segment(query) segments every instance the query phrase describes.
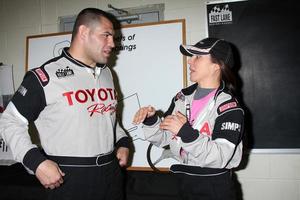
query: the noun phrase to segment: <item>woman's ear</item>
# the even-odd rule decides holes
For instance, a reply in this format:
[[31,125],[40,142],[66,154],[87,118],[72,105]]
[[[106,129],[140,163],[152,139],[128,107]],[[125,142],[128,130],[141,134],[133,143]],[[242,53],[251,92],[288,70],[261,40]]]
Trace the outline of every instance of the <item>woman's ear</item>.
[[216,71],[221,71],[221,67],[222,67],[220,64],[216,63],[214,63],[213,69]]

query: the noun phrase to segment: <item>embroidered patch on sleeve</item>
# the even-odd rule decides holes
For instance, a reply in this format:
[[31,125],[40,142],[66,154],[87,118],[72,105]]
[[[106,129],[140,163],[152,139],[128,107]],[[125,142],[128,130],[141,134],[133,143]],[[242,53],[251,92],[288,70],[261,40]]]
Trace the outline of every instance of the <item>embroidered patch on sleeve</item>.
[[45,74],[42,70],[38,68],[38,69],[35,70],[36,73],[39,77],[42,82],[47,82],[48,80],[47,76]]
[[40,84],[44,87],[48,84],[50,79],[48,74],[43,67],[38,68],[32,70],[32,71],[35,75],[38,80],[39,80]]
[[219,112],[221,113],[229,109],[237,107],[237,103],[235,102],[230,102],[228,103],[227,103],[219,107]]
[[241,132],[241,124],[232,122],[223,122],[221,126],[221,129],[222,131],[227,130],[237,132],[235,131]]

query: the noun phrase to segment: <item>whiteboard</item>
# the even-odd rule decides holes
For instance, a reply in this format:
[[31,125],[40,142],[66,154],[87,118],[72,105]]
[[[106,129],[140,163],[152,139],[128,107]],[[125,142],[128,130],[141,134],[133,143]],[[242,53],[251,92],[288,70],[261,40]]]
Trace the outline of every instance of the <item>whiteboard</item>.
[[[182,88],[186,85],[186,61],[179,50],[180,44],[185,44],[185,20],[176,20],[138,25],[128,25],[121,28],[122,37],[120,34],[116,36],[118,44],[115,48],[120,50],[118,54],[113,55],[110,68],[116,76],[115,80],[116,84],[116,88],[121,98],[119,101],[123,107],[121,111],[121,123],[124,128],[132,138],[133,142],[134,150],[131,164],[131,168],[138,169],[150,168],[146,158],[146,154],[149,143],[143,139],[143,134],[140,126],[135,126],[131,123],[135,112],[142,106],[152,105],[158,110],[165,112],[169,107],[172,97]],[[30,36],[27,37],[26,70],[38,67],[48,60],[60,54],[62,48],[70,45],[71,33],[66,33],[62,34],[53,34]],[[178,161],[170,158],[159,162],[156,167],[163,169]],[[151,157],[154,163],[159,158],[163,150],[153,146],[151,152]]]

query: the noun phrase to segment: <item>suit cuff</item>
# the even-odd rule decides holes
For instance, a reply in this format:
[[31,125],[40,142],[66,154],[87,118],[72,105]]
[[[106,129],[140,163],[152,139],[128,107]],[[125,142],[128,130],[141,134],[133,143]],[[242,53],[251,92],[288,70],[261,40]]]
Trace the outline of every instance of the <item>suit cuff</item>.
[[143,124],[149,126],[153,125],[157,122],[158,118],[157,114],[156,116],[155,114],[154,116],[147,118],[143,121]]
[[181,140],[185,143],[189,143],[195,141],[199,136],[199,132],[191,127],[191,126],[187,121],[181,128],[178,133],[177,136],[181,137]]
[[117,142],[115,146],[116,148],[123,147],[129,148],[130,146],[131,141],[130,141],[129,137],[123,137],[118,141]]
[[37,168],[40,164],[41,163],[47,159],[45,155],[43,155],[41,151],[37,148],[32,148],[26,153],[23,159],[23,163],[27,168],[31,170],[35,173]]

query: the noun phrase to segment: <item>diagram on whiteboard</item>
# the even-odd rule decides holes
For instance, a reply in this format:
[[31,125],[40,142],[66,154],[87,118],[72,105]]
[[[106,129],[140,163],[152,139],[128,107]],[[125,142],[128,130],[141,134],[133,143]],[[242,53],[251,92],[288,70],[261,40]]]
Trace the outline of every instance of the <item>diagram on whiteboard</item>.
[[[124,110],[123,112],[131,115],[134,113],[131,111],[139,109],[140,105],[138,100],[138,96],[136,93],[122,99],[124,105]],[[131,121],[129,120],[124,119],[123,121],[124,129],[125,127],[128,132],[131,132],[137,129],[137,126],[133,125],[129,122]]]
[[61,55],[62,51],[64,47],[68,47],[70,46],[70,42],[69,40],[66,40],[59,42],[54,45],[53,50],[53,57],[57,57],[57,56]]

